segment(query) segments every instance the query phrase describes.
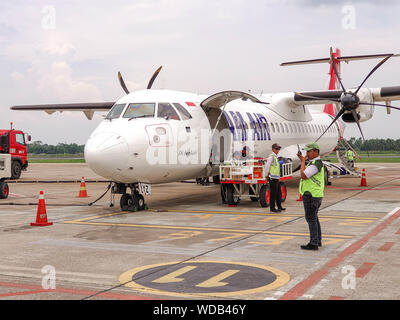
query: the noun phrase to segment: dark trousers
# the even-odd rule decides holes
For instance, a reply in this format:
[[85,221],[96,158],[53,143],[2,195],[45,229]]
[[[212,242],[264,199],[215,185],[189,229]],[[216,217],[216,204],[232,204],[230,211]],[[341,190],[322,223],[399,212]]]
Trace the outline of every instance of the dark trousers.
[[315,245],[321,244],[321,228],[320,223],[318,217],[318,211],[320,206],[322,202],[322,198],[314,198],[309,195],[303,195],[303,203],[305,211],[305,218],[309,226],[310,238],[310,244]]
[[275,209],[275,203],[277,206],[277,208],[281,208],[281,191],[279,181],[279,179],[271,179],[270,177],[269,181],[270,189],[270,209]]

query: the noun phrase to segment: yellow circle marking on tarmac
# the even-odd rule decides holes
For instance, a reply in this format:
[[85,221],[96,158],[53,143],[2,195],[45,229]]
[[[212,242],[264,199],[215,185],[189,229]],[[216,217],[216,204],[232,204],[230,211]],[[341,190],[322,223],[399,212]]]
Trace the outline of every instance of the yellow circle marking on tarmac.
[[[205,297],[210,296],[225,297],[237,295],[247,295],[276,289],[284,285],[290,280],[290,276],[285,272],[269,266],[263,266],[251,263],[247,263],[212,261],[188,261],[184,262],[176,261],[177,262],[162,263],[138,267],[121,274],[119,278],[119,282],[124,285],[133,289],[152,294],[186,297],[184,296],[200,296]],[[134,275],[144,270],[163,266],[167,266],[177,264],[183,265],[186,264],[193,264],[195,263],[217,263],[222,264],[243,266],[252,267],[268,271],[274,274],[276,278],[272,283],[257,288],[240,290],[227,292],[212,292],[202,293],[190,292],[184,293],[169,291],[164,291],[142,285],[132,280]]]

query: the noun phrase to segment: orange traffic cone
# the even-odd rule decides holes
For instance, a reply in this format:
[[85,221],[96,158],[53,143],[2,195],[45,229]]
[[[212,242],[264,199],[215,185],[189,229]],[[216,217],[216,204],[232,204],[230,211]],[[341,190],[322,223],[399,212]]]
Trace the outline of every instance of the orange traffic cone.
[[303,201],[303,198],[301,194],[299,194],[299,198],[295,201]]
[[80,187],[79,198],[86,197],[88,197],[86,189],[85,180],[84,182],[84,177],[82,177],[81,183]]
[[42,191],[40,191],[38,207],[36,221],[35,223],[32,223],[29,225],[34,226],[48,226],[53,224],[52,222],[48,222],[47,218],[46,207],[45,208],[44,192]]
[[360,186],[362,187],[366,187],[367,185],[365,170],[365,168],[363,168],[362,176],[361,181],[361,182]]

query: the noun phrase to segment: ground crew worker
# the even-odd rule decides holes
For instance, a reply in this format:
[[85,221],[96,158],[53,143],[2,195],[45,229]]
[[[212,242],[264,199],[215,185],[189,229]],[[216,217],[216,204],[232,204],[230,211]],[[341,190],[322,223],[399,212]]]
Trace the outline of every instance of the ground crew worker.
[[347,152],[347,155],[348,161],[352,168],[353,166],[354,168],[354,158],[355,154],[354,153],[350,148]]
[[[274,143],[272,146],[272,153],[268,158],[265,167],[265,172],[269,179],[270,191],[270,212],[280,212],[287,209],[281,206],[281,192],[279,180],[280,178],[280,165],[278,161],[278,154],[281,148],[280,144]],[[278,206],[275,209],[275,203]]]
[[306,168],[305,163],[306,158],[300,152],[297,154],[301,162],[301,170],[300,168],[301,178],[299,188],[299,192],[303,198],[303,204],[305,212],[305,217],[309,226],[310,240],[307,245],[301,245],[301,249],[308,250],[318,250],[318,247],[322,245],[321,238],[321,228],[318,216],[318,210],[322,202],[324,194],[324,176],[325,172],[324,167],[319,155],[320,147],[315,143],[310,143],[303,149],[307,151],[307,156],[309,162]]

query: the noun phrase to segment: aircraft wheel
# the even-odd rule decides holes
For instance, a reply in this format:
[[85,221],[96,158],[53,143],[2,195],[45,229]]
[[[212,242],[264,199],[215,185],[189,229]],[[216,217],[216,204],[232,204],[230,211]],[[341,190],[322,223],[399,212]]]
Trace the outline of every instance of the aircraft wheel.
[[270,190],[268,185],[265,185],[261,187],[260,192],[260,197],[259,199],[261,207],[268,207],[270,203]]
[[124,193],[126,194],[123,194],[120,200],[120,204],[121,210],[126,211],[131,211],[135,212],[138,211],[138,204],[135,198],[130,194]]
[[134,202],[137,203],[138,210],[144,210],[145,206],[145,201],[143,195],[139,194],[135,194],[134,197]]
[[9,192],[9,188],[7,183],[2,181],[1,183],[0,181],[0,199],[4,199],[8,198]]
[[227,184],[226,188],[227,192],[227,201],[229,205],[238,205],[240,201],[240,199],[239,195],[236,190],[232,184]]
[[216,184],[220,184],[220,176],[219,175],[215,175],[214,177],[213,175],[213,183]]
[[280,182],[279,185],[281,193],[281,202],[285,202],[285,201],[287,197],[287,188],[284,182]]
[[[255,196],[251,197],[250,196],[251,201],[255,202],[259,201],[259,197]],[[249,186],[249,194],[251,195],[255,195],[255,194],[252,188]],[[256,188],[256,185],[253,185],[254,188]]]

